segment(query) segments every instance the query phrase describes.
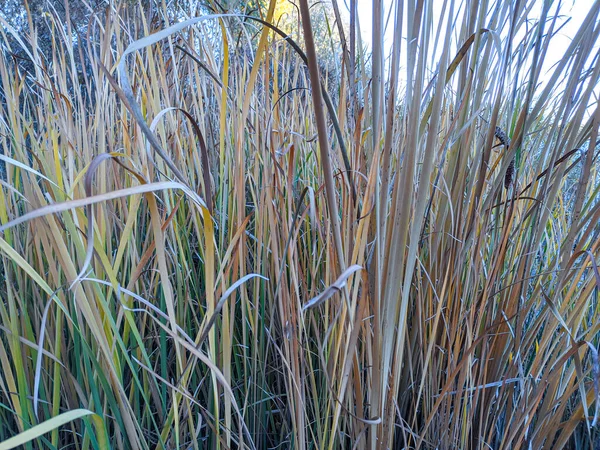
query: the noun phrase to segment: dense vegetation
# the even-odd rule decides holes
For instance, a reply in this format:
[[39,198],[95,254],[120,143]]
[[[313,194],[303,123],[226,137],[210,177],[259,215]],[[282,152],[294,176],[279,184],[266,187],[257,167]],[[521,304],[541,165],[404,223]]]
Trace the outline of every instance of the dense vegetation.
[[[598,368],[600,215],[598,167],[600,1],[578,1],[576,7],[590,9],[561,59],[553,44],[567,17],[564,2],[527,0],[397,0],[389,16],[381,0],[373,0],[372,45],[361,44],[355,0],[347,17],[344,4],[280,0],[248,2],[97,2],[9,0],[0,18],[0,256],[0,448],[238,449],[487,449],[598,448]],[[394,32],[384,46],[386,20]]]

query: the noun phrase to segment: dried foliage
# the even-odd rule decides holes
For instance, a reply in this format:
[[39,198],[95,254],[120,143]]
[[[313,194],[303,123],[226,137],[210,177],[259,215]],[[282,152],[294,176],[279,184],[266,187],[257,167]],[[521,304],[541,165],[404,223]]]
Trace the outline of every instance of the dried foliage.
[[[351,10],[349,27],[314,22],[313,7],[303,0],[285,31],[278,27],[284,0],[253,2],[255,9],[215,2],[185,10],[187,2],[115,2],[87,11],[81,24],[68,19],[70,1],[17,29],[0,13],[0,142],[2,167],[0,193],[0,449],[24,448],[355,449],[492,449],[592,448],[598,440],[598,365],[600,213],[598,171],[600,2],[595,0],[562,59],[552,67],[545,65],[564,18],[560,2],[527,0],[397,1],[388,21],[394,32],[390,42],[384,43],[386,16],[383,0],[373,0],[372,50],[365,50],[355,27],[364,19]],[[313,37],[315,25],[331,39],[325,63],[320,49],[329,43]],[[343,3],[333,0],[332,10],[339,18]]]

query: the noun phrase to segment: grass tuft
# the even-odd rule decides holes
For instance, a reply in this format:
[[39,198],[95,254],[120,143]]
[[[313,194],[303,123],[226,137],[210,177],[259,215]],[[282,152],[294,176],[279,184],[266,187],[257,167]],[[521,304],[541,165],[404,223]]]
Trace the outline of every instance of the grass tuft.
[[215,2],[117,1],[99,4],[26,1],[0,16],[0,448],[151,449],[434,449],[596,448],[599,418],[600,246],[599,158],[600,0],[575,6],[589,9],[561,59],[553,53],[568,11],[561,2],[491,0],[395,2],[390,12],[382,0],[373,0],[372,45],[363,45],[356,0],[352,0],[347,24],[342,2]]

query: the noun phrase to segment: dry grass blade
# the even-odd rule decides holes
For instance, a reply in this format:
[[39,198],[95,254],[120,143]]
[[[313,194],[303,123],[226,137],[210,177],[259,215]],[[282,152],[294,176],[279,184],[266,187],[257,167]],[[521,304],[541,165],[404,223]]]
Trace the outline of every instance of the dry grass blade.
[[354,273],[362,269],[362,267],[358,265],[353,265],[347,269],[338,277],[334,283],[329,286],[321,293],[304,304],[302,308],[304,310],[310,309],[316,307],[320,305],[330,298],[335,294],[342,291],[342,289],[346,286],[348,278]]
[[49,215],[55,214],[77,208],[85,207],[95,204],[133,195],[142,194],[172,189],[178,189],[184,191],[197,206],[202,207],[206,207],[204,201],[193,192],[183,185],[179,183],[170,181],[152,183],[100,194],[77,200],[72,200],[39,208],[0,226],[0,232],[4,232],[8,229],[31,220]]

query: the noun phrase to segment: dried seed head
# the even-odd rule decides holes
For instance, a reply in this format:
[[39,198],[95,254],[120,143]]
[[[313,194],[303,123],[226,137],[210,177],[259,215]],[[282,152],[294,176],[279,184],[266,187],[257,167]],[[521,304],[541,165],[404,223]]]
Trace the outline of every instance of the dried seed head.
[[505,189],[508,189],[512,183],[515,169],[515,161],[513,158],[510,163],[506,170],[504,183]]
[[510,145],[510,139],[504,130],[496,125],[495,132],[495,136],[507,149]]

